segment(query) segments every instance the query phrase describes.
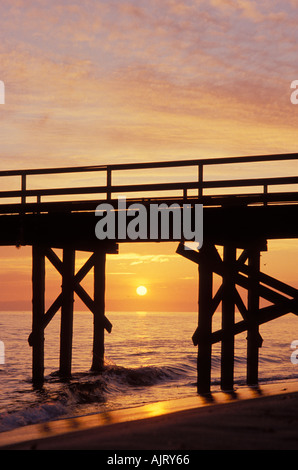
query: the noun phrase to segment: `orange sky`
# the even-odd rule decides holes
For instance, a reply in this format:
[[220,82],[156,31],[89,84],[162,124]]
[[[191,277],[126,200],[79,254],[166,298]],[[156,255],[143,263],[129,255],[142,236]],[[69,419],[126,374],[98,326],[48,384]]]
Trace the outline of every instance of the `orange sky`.
[[[295,1],[201,0],[134,0],[87,0],[83,2],[76,0],[0,0],[0,78],[5,84],[5,105],[0,105],[0,169],[9,169],[181,159],[261,154],[297,151],[298,107],[290,103],[291,81],[298,79],[297,60],[297,26],[298,14]],[[109,309],[196,310],[197,294],[197,268],[175,254],[176,245],[154,244],[146,247],[139,245],[122,245],[119,256],[108,256],[107,305]],[[31,309],[30,248],[1,248],[0,291],[0,309]],[[297,286],[296,276],[297,242],[271,243],[271,252],[263,254],[264,270]],[[134,295],[137,284],[147,284],[149,294],[143,298]],[[49,296],[60,285],[49,276]],[[287,174],[297,174],[297,163],[287,167]],[[285,174],[283,165],[275,169],[276,174]]]

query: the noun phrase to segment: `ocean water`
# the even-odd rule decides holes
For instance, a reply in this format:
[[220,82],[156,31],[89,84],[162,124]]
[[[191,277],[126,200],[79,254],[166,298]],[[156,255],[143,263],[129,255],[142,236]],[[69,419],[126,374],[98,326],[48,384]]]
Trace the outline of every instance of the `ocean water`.
[[[105,369],[100,375],[90,372],[92,356],[92,315],[88,312],[75,312],[72,369],[72,378],[64,382],[57,374],[59,363],[59,343],[60,317],[58,313],[45,330],[45,382],[42,388],[34,388],[31,381],[31,357],[32,351],[27,341],[31,328],[31,312],[0,312],[0,340],[5,346],[5,363],[0,365],[0,432],[23,426],[67,417],[78,416],[137,406],[159,401],[196,396],[196,363],[197,349],[193,346],[191,338],[197,324],[197,312],[109,312],[107,316],[113,324],[113,332],[105,336]],[[261,326],[260,331],[264,340],[260,353],[259,372],[260,384],[298,379],[298,364],[291,363],[291,342],[298,339],[298,318],[291,313],[284,317]],[[236,336],[235,359],[235,388],[245,386],[246,366],[246,332]],[[220,343],[213,346],[212,367],[212,388],[215,392],[219,390],[220,376]],[[215,313],[214,318],[214,330],[220,327],[220,313]]]

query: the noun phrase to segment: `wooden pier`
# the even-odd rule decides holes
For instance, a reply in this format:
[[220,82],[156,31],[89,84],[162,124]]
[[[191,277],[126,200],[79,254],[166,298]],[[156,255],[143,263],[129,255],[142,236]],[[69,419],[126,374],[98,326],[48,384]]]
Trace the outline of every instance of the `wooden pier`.
[[[32,245],[32,332],[29,337],[29,343],[32,348],[32,378],[35,385],[44,381],[44,337],[46,327],[57,312],[61,309],[60,352],[59,372],[63,376],[71,376],[74,292],[94,315],[92,371],[101,371],[104,366],[104,333],[112,331],[112,326],[105,314],[106,254],[118,254],[118,244],[141,241],[125,239],[97,240],[95,233],[95,210],[99,203],[108,202],[117,210],[117,195],[125,194],[129,203],[138,202],[149,208],[151,204],[190,204],[193,209],[196,204],[203,204],[204,221],[203,232],[203,246],[199,251],[184,248],[185,240],[172,236],[170,240],[164,240],[160,235],[155,242],[178,241],[177,253],[198,264],[198,326],[193,336],[193,344],[198,347],[197,365],[197,385],[199,394],[210,392],[212,345],[221,341],[221,389],[232,390],[234,382],[234,347],[235,335],[247,330],[247,384],[254,385],[258,383],[258,358],[262,340],[259,330],[260,325],[288,313],[298,314],[298,290],[260,271],[260,252],[267,250],[267,240],[298,238],[298,175],[256,178],[204,179],[204,170],[214,165],[221,169],[233,164],[242,165],[249,163],[268,165],[273,162],[291,161],[298,171],[298,154],[285,154],[160,162],[2,171],[0,175],[3,186],[10,177],[19,177],[20,188],[0,190],[0,245]],[[159,169],[176,170],[178,182],[163,182],[127,183],[130,170],[153,170],[157,176]],[[47,258],[61,276],[61,291],[49,309],[45,312],[45,262]],[[65,186],[54,188],[35,188],[31,186],[32,179],[52,175],[65,178]],[[91,185],[67,186],[67,179],[79,174],[83,177],[94,175]],[[92,268],[94,273],[94,290],[92,299],[80,283]],[[75,260],[77,251],[89,252],[89,258],[79,271],[75,273]],[[222,327],[217,331],[212,330],[212,316],[221,303]],[[222,277],[222,283],[214,296],[213,292],[213,274]],[[192,176],[190,181],[179,181],[179,172],[188,168]],[[125,184],[113,184],[113,179],[121,172],[124,176]],[[242,321],[235,322],[235,309],[241,313]],[[238,291],[239,285],[247,293],[245,301]],[[266,299],[272,305],[260,307],[260,299]],[[104,176],[104,184],[95,185],[97,178]],[[62,249],[62,259],[56,255],[54,248]],[[222,248],[221,256],[218,247]]]

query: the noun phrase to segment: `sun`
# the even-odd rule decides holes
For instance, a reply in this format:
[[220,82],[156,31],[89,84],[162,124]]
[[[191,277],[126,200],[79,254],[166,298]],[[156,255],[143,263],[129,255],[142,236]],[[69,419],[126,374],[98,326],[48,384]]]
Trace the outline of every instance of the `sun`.
[[143,296],[147,294],[147,288],[144,286],[138,286],[136,290],[137,294],[141,296]]

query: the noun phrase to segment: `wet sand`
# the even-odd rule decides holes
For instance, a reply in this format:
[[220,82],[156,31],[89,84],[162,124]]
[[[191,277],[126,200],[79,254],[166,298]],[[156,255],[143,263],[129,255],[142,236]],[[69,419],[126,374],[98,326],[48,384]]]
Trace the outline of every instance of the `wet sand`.
[[208,397],[195,396],[179,400],[157,403],[137,408],[55,421],[42,424],[29,426],[0,434],[0,448],[18,450],[110,450],[112,455],[114,450],[124,451],[131,450],[247,450],[298,450],[298,384],[293,382],[249,389],[249,388],[238,389],[235,393],[216,392]]

